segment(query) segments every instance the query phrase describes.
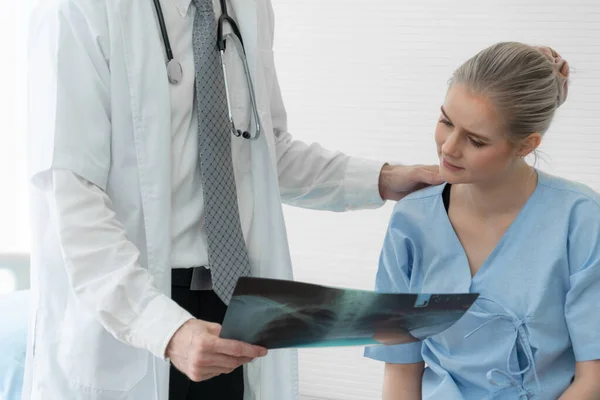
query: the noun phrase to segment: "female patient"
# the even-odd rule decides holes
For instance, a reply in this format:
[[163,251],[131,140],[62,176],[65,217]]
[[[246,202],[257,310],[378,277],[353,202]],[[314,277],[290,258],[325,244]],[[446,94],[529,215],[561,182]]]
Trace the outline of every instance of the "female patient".
[[567,97],[568,65],[553,49],[533,47],[518,43],[500,43],[485,49],[460,67],[454,74],[441,111],[435,134],[442,175],[447,183],[421,191],[398,203],[394,210],[381,255],[375,290],[383,292],[438,293],[475,292],[481,295],[473,306],[452,328],[422,342],[367,348],[365,356],[385,362],[384,398],[397,400],[414,399],[600,399],[600,213],[600,196],[585,186],[556,177],[530,167],[523,158],[536,151],[556,111]]

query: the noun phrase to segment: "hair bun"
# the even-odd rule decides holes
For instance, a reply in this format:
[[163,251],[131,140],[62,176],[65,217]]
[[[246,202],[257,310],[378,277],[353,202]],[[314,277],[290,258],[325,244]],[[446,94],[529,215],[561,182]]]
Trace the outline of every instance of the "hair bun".
[[570,70],[568,62],[564,59],[553,49],[547,46],[536,46],[535,48],[551,62],[554,68],[556,80],[558,88],[557,105],[559,107],[566,101],[568,93],[568,86]]

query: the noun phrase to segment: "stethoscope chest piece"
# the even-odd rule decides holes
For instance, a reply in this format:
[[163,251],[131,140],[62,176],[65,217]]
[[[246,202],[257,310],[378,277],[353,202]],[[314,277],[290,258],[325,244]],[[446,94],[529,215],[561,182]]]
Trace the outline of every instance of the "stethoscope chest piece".
[[181,81],[183,76],[183,72],[181,64],[176,60],[175,59],[171,59],[167,64],[167,72],[168,78],[170,83],[175,84],[179,84]]

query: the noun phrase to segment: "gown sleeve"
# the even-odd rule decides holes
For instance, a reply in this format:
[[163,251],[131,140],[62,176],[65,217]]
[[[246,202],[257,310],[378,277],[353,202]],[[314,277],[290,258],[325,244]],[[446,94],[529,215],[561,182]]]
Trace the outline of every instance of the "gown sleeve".
[[576,361],[580,362],[600,359],[600,195],[596,199],[580,203],[572,212],[568,246],[570,273],[569,281],[570,285],[565,302],[565,316],[575,355]]
[[[407,225],[402,223],[402,202],[398,202],[392,215],[385,238],[379,261],[379,265],[376,277],[375,291],[383,293],[411,293],[417,290],[411,286],[411,278],[414,243],[403,229]],[[365,348],[364,356],[369,358],[389,363],[400,364],[409,364],[423,361],[421,352],[422,348],[422,341],[396,345],[378,345]]]

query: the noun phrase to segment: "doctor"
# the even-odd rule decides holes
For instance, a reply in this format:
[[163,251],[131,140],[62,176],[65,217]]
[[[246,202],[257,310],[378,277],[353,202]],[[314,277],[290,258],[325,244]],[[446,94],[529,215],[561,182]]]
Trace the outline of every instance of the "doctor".
[[[292,270],[281,204],[336,211],[380,207],[386,199],[397,199],[424,185],[441,183],[436,168],[393,166],[351,157],[293,140],[287,130],[286,116],[274,68],[272,7],[269,0],[232,0],[227,3],[229,15],[238,22],[251,80],[249,85],[235,40],[230,42],[223,56],[228,74],[222,73],[215,20],[225,11],[219,1],[208,0],[83,0],[41,0],[33,13],[30,42],[30,165],[33,230],[32,271],[33,307],[27,353],[24,399],[41,400],[146,400],[221,399],[294,400],[298,394],[296,352],[284,349],[266,354],[262,348],[219,338],[219,328],[237,278],[246,275],[292,280]],[[229,110],[238,129],[251,133],[249,138],[232,134]]]

